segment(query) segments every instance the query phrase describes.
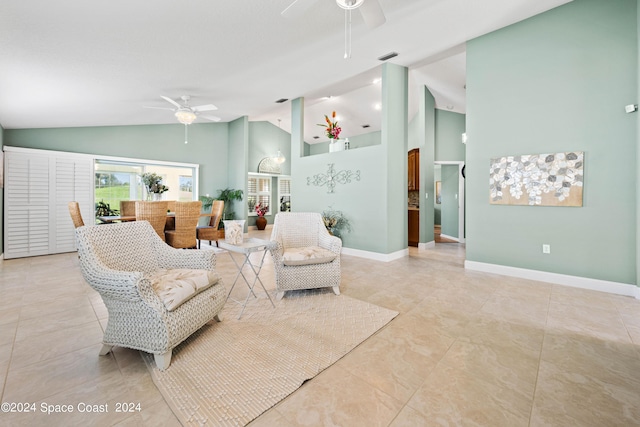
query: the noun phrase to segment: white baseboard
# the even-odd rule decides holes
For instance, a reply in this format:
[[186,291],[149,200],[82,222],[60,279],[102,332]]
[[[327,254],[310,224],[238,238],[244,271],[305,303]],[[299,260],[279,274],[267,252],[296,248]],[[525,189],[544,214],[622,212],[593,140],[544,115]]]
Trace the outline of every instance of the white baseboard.
[[422,243],[418,243],[418,249],[420,250],[424,250],[428,249],[435,248],[435,241],[429,241],[431,242]]
[[640,288],[635,285],[596,279],[561,274],[521,268],[486,263],[466,260],[464,264],[465,269],[527,279],[568,286],[592,290],[633,297],[640,300]]
[[343,247],[341,253],[345,255],[349,255],[384,262],[388,262],[408,256],[409,252],[408,248],[393,253],[387,254],[383,254],[379,253]]
[[439,235],[443,238],[444,238],[456,241],[456,242],[460,242],[460,238],[451,236],[444,234]]

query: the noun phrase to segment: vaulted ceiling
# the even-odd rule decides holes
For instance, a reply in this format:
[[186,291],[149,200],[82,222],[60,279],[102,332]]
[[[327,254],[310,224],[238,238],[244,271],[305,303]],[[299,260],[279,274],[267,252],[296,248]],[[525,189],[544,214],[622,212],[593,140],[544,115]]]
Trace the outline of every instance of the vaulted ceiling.
[[[297,17],[282,17],[281,12],[294,0],[187,0],[124,1],[91,2],[75,0],[25,0],[0,3],[0,123],[5,129],[177,123],[171,111],[146,107],[171,107],[160,95],[176,98],[190,94],[192,105],[215,104],[219,109],[212,113],[227,122],[246,115],[251,120],[267,120],[288,130],[290,119],[290,103],[276,104],[276,99],[306,97],[305,139],[311,140],[323,130],[314,126],[335,108],[348,135],[360,133],[365,123],[379,129],[379,84],[372,83],[380,74],[382,62],[377,58],[393,51],[399,55],[389,61],[410,68],[410,91],[425,84],[435,96],[437,108],[465,113],[465,41],[569,2],[564,0],[379,0],[387,22],[373,29],[367,28],[358,10],[352,14],[352,57],[344,60],[345,12],[332,0],[309,1],[310,7]],[[410,112],[415,111],[415,99],[411,98]]]

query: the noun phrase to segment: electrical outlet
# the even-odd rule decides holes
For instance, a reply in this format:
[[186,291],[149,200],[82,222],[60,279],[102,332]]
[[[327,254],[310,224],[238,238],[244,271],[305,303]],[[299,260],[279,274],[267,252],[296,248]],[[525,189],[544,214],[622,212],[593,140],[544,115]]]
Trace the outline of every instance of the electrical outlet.
[[543,254],[550,254],[551,252],[550,245],[548,244],[543,244],[542,246],[542,250]]

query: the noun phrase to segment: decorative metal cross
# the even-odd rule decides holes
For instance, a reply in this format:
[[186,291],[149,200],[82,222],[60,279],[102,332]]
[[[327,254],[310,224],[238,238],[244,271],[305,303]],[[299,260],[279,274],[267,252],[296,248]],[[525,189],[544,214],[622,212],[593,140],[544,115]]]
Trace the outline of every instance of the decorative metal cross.
[[307,177],[307,185],[321,186],[326,185],[329,193],[334,193],[334,188],[337,183],[342,184],[351,183],[352,178],[359,182],[360,178],[360,171],[358,170],[354,172],[350,170],[344,170],[337,172],[335,171],[333,163],[328,164],[328,170],[326,174],[317,174],[312,177]]

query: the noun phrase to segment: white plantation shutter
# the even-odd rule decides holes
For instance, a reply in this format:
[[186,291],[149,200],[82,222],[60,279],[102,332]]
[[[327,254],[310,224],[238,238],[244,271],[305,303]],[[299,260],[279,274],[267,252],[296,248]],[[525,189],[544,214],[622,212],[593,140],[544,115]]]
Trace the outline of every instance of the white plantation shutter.
[[4,258],[11,258],[47,254],[49,249],[48,213],[49,207],[49,161],[47,157],[8,152],[5,156],[5,213]]
[[68,201],[78,201],[85,225],[91,225],[94,221],[94,210],[92,201],[93,195],[93,163],[91,159],[81,159],[54,157],[53,162],[55,169],[55,215],[52,219],[55,247],[51,247],[51,253],[69,252],[75,250],[75,238],[74,227],[69,213],[68,206]]
[[67,203],[74,200],[79,202],[85,223],[93,224],[93,162],[91,158],[41,150],[29,150],[15,151],[5,146],[5,200],[4,255],[6,259],[75,251],[75,234],[68,210]]
[[283,203],[287,202],[290,203],[291,201],[291,176],[279,176],[278,179],[278,208],[273,211],[276,213],[283,210]]

